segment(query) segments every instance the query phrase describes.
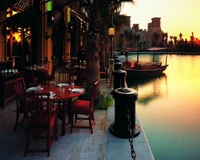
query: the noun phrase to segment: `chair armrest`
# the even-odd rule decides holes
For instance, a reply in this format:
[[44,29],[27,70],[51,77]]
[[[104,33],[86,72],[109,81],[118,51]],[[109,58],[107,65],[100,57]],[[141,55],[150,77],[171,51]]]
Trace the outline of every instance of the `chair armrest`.
[[59,105],[58,104],[49,111],[53,112],[56,111],[58,109]]

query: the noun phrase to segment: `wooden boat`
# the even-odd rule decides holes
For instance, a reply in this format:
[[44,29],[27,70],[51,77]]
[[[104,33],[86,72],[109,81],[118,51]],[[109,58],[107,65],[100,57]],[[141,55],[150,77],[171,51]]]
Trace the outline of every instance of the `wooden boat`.
[[[159,63],[155,63],[153,57],[153,62],[149,62],[145,63],[139,62],[139,53],[137,53],[137,61],[128,61],[128,57],[127,59],[123,64],[123,68],[126,72],[127,70],[127,76],[130,77],[150,77],[159,75],[163,73],[163,71],[165,71],[168,66],[167,61],[167,53],[166,56],[166,60],[164,66],[161,62]],[[165,48],[161,48],[155,47],[157,48],[151,48],[147,49],[154,52],[153,56],[155,56],[155,52],[157,51],[162,51],[167,49]]]

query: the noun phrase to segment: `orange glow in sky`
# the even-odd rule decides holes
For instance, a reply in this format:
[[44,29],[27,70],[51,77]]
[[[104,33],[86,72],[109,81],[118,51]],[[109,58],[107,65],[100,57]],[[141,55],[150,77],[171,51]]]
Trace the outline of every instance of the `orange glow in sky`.
[[131,27],[133,23],[134,24],[139,24],[140,29],[147,29],[147,26],[150,21],[151,23],[151,18],[156,17],[160,17],[161,19],[161,27],[162,31],[167,32],[168,32],[168,37],[173,36],[177,36],[179,39],[179,34],[182,33],[183,37],[181,38],[190,40],[190,36],[192,35],[192,32],[194,32],[194,37],[196,38],[200,38],[200,23],[199,16],[200,4],[200,0],[164,0],[166,1],[160,0],[135,0],[135,2],[133,5],[129,4],[125,4],[121,11],[122,11],[121,14],[125,14],[126,15],[131,16]]

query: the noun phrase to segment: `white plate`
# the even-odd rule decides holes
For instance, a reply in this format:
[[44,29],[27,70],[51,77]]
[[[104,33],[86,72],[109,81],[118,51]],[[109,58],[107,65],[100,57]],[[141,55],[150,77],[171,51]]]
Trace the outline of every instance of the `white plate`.
[[84,91],[84,89],[82,88],[74,88],[73,90],[72,88],[72,93],[80,93]]
[[30,92],[38,90],[37,89],[37,87],[31,87],[27,89],[26,92]]
[[[53,98],[56,94],[52,92],[48,92],[50,93],[50,99],[54,99]],[[48,97],[45,95],[41,97],[46,98]]]
[[59,87],[64,87],[70,85],[66,83],[60,83],[56,85]]

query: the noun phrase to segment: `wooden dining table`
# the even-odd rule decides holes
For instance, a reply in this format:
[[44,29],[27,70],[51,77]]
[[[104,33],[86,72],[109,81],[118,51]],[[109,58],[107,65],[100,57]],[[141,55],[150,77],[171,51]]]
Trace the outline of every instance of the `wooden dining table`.
[[[37,92],[42,93],[50,93],[54,96],[51,97],[52,100],[57,100],[62,102],[63,104],[63,108],[62,125],[62,135],[65,135],[66,116],[66,102],[68,102],[68,113],[69,113],[68,117],[68,121],[70,124],[70,111],[72,100],[73,98],[78,97],[84,94],[85,93],[85,89],[84,88],[80,86],[76,86],[76,85],[72,87],[71,85],[65,86],[60,87],[52,85],[44,85],[40,87],[42,89],[37,89]],[[60,103],[59,104],[60,106]]]

